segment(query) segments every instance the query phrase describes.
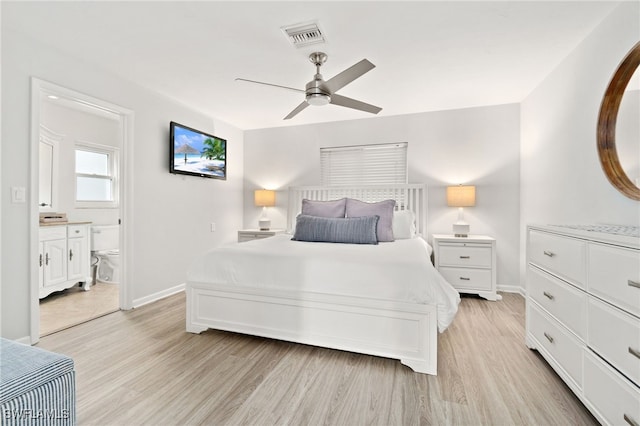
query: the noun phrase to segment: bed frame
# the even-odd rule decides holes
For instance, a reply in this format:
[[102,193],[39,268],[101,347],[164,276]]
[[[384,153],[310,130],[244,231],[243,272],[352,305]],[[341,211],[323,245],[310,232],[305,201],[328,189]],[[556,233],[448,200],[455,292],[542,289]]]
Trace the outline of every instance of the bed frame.
[[[217,284],[187,281],[186,290],[187,299],[186,326],[187,332],[200,333],[211,328],[384,357],[398,359],[416,372],[435,375],[437,371],[437,309],[435,305],[429,305],[324,294],[239,288],[231,288],[223,283]],[[348,187],[295,187],[289,189],[287,226],[290,230],[300,209],[302,199],[328,200],[337,198],[348,197],[370,202],[394,198],[398,210],[411,210],[415,212],[417,232],[426,236],[427,208],[426,186],[420,184]]]

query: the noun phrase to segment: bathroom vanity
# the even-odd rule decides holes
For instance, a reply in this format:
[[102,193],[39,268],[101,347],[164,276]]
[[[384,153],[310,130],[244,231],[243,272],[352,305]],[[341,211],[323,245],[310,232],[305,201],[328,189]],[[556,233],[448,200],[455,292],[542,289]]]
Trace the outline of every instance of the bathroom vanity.
[[39,298],[41,299],[56,291],[60,291],[81,283],[84,290],[89,290],[92,282],[90,275],[90,222],[61,223],[41,224],[39,230],[39,255],[38,259],[39,271]]

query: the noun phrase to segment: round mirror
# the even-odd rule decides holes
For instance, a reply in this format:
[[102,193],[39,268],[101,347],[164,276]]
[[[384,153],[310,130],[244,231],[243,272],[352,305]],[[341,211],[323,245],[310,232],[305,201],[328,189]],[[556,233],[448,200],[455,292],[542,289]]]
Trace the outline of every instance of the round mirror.
[[[597,137],[598,151],[602,167],[610,183],[627,197],[640,201],[640,188],[634,180],[640,178],[640,139],[638,133],[638,98],[640,91],[633,87],[635,83],[630,83],[634,74],[640,63],[640,42],[634,46],[623,60],[614,74],[605,94],[601,105],[597,129]],[[619,147],[616,146],[616,135],[619,139]],[[624,108],[620,109],[624,97]]]

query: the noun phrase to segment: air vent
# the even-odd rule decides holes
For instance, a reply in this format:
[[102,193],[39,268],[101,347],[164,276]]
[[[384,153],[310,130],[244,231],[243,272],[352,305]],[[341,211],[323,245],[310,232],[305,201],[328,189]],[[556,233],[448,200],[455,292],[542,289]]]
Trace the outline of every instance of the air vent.
[[283,27],[281,28],[285,34],[293,45],[299,48],[314,44],[323,43],[326,41],[322,32],[316,22],[311,22],[307,23],[299,24]]

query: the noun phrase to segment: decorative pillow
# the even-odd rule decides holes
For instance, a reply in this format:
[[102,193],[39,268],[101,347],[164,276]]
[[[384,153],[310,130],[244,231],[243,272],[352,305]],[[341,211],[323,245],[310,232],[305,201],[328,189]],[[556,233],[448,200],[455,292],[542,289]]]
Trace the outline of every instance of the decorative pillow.
[[296,223],[295,233],[292,239],[297,241],[320,242],[346,243],[357,244],[377,244],[376,232],[376,228],[378,221],[378,216],[373,216],[354,218],[327,218],[300,214],[297,218]]
[[393,223],[392,227],[393,231],[393,235],[395,239],[409,239],[413,238],[416,234],[415,215],[413,211],[409,210],[402,210],[398,211],[394,211],[393,218]]
[[310,216],[334,218],[345,218],[346,198],[341,199],[328,201],[322,201],[303,199],[302,202],[302,207],[301,214]]
[[380,217],[377,227],[377,238],[379,242],[387,242],[394,241],[394,236],[392,227],[393,217],[393,212],[396,204],[395,200],[387,200],[373,203],[369,203],[349,198],[346,201],[346,216],[350,218],[376,215]]

